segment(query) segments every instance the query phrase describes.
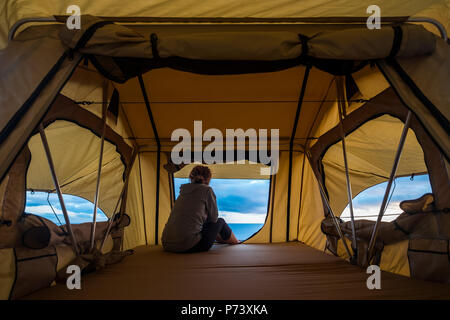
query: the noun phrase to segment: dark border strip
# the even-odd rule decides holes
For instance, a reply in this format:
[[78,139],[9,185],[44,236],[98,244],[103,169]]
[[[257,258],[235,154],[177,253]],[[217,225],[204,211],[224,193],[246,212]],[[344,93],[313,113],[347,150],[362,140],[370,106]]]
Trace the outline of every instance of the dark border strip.
[[302,84],[301,90],[299,98],[293,127],[289,145],[289,167],[288,182],[287,205],[287,213],[286,236],[286,241],[289,242],[290,230],[290,206],[292,183],[293,147],[295,137],[298,124],[299,118],[304,97],[311,67],[312,66],[308,64],[305,69]]
[[393,68],[404,82],[405,82],[414,94],[418,100],[422,102],[427,108],[433,116],[440,124],[445,131],[450,135],[450,122],[440,111],[424,94],[409,76],[395,59],[386,59],[387,63],[393,67]]
[[8,298],[8,300],[12,300],[13,298],[13,292],[15,288],[17,281],[17,269],[18,271],[17,257],[16,248],[13,248],[14,262],[14,279],[12,284],[10,290]]
[[445,158],[449,161],[450,161],[450,159],[447,155],[447,154],[443,149],[441,145],[437,142],[434,136],[430,132],[423,122],[409,106],[400,94],[396,87],[393,84],[393,83],[386,73],[382,66],[378,63],[376,63],[378,70],[382,73],[384,77],[388,82],[390,86],[393,90],[401,103],[404,105],[407,110],[411,110],[415,116],[416,119],[420,124],[424,130],[434,143],[438,149]]
[[145,206],[143,192],[142,172],[141,165],[140,157],[140,153],[138,153],[138,157],[139,169],[140,180],[141,192],[141,197],[143,213],[143,220],[144,228],[145,242],[147,246],[148,244],[147,235],[146,224],[146,220],[145,215],[146,217],[145,210]]
[[[367,20],[367,16],[359,17],[341,17],[337,16],[323,17],[298,17],[276,18],[241,17],[121,17],[99,16],[100,19],[120,23],[246,23],[244,22],[253,23],[304,23],[360,23],[365,25]],[[382,19],[383,23],[400,23],[408,21],[409,16],[387,16]],[[55,21],[65,23],[69,15],[54,15]]]
[[49,257],[57,256],[57,254],[55,253],[53,254],[48,254],[37,256],[25,258],[19,259],[18,258],[17,262],[21,262],[33,260],[38,259]]
[[[274,178],[272,179],[271,177],[271,183],[273,183],[273,187],[272,185],[271,188],[273,191],[272,196],[271,194],[270,205],[271,206],[270,213],[270,226],[269,243],[272,243],[273,225],[274,204],[276,187],[276,174],[271,176]],[[268,213],[269,215],[269,212]]]
[[170,205],[172,210],[174,204],[175,198],[175,189],[174,178],[173,173],[169,173],[168,171],[169,188],[170,200]]
[[43,79],[41,81],[35,90],[33,91],[31,95],[20,108],[13,116],[2,130],[0,134],[0,145],[6,140],[17,125],[29,110],[44,89],[47,85],[53,78],[59,70],[61,66],[66,59],[68,55],[67,50],[63,54],[53,66]]
[[138,78],[140,86],[142,92],[146,107],[147,111],[152,127],[157,144],[157,166],[156,171],[157,169],[156,180],[156,192],[155,215],[155,244],[158,245],[159,235],[159,205],[160,183],[160,171],[161,145],[157,130],[155,121],[152,113],[151,108],[144,81],[143,80],[142,75],[139,75]]
[[409,247],[408,251],[411,252],[424,253],[433,254],[446,255],[449,253],[447,252],[433,251],[429,250],[425,250],[411,249]]
[[303,191],[304,181],[304,174],[305,166],[306,156],[304,153],[303,156],[302,168],[301,181],[300,191],[299,202],[299,209],[297,225],[297,241],[299,237],[300,218],[301,216],[302,202]]

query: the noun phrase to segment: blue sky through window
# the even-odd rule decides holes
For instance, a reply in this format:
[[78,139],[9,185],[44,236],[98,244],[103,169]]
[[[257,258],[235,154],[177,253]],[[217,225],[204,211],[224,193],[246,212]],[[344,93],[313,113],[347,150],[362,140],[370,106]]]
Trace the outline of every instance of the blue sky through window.
[[[232,227],[237,237],[243,241],[261,228],[266,218],[268,201],[270,180],[222,179],[211,179],[211,186],[216,194],[219,210],[219,216],[223,217]],[[398,204],[404,200],[415,199],[431,191],[428,175],[414,176],[413,182],[409,177],[401,177],[396,179],[395,188],[383,221],[393,221],[401,211]],[[387,183],[385,182],[369,188],[355,197],[353,201],[356,218],[376,220]],[[93,205],[90,201],[71,195],[64,195],[65,203],[72,223],[92,222]],[[39,215],[59,224],[51,208],[47,202],[47,192],[33,192],[28,191],[25,212]],[[60,220],[64,224],[64,219],[56,194],[50,194],[50,201]],[[189,182],[189,179],[175,178],[175,195],[178,196],[180,185]],[[108,219],[99,208],[97,221],[105,221]],[[345,221],[349,220],[348,205],[340,217]]]
[[[52,208],[48,203],[47,200],[48,193],[44,192],[35,192],[27,191],[26,196],[26,205],[25,212],[41,216],[59,225],[60,223],[65,224],[65,222],[57,195],[53,193],[50,194],[49,198]],[[63,196],[66,208],[68,212],[71,223],[77,223],[92,222],[93,216],[94,204],[87,200],[73,195],[64,194]],[[107,221],[107,217],[100,208],[98,208],[97,215],[97,222]],[[59,222],[52,210],[53,207],[59,219]]]
[[[402,211],[399,206],[399,203],[404,200],[410,200],[418,198],[427,193],[432,193],[428,175],[414,176],[413,180],[409,177],[399,177],[395,179],[394,190],[391,189],[391,198],[382,221],[393,221]],[[354,214],[355,218],[371,220],[376,220],[378,215],[383,197],[387,186],[387,182],[382,183],[371,187],[362,192],[353,199]],[[345,221],[350,221],[350,216],[349,207],[347,206],[340,217]]]
[[[219,212],[219,217],[222,217],[228,223],[239,240],[245,240],[251,236],[263,226],[266,218],[269,195],[269,190],[270,180],[227,179],[212,179],[210,185],[213,189],[216,195]],[[181,184],[189,183],[189,179],[185,178],[175,178],[175,196],[178,197]]]

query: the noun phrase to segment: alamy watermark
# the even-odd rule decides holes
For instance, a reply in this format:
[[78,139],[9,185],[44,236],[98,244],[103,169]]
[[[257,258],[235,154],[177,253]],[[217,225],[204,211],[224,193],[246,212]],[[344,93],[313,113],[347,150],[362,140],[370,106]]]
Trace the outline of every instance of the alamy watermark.
[[[171,150],[171,159],[174,164],[188,164],[192,162],[211,164],[233,163],[242,164],[247,160],[254,163],[258,162],[271,167],[261,168],[260,175],[272,175],[277,173],[279,162],[279,129],[270,129],[270,137],[268,137],[268,129],[260,129],[258,130],[250,128],[244,131],[243,129],[225,129],[225,137],[220,129],[210,128],[203,132],[203,126],[202,121],[194,121],[194,132],[193,137],[188,129],[180,128],[173,131],[171,137],[171,141],[179,141]],[[211,142],[203,149],[203,142]],[[194,156],[192,160],[192,150]],[[270,148],[268,143],[270,139]]]
[[66,13],[70,14],[71,15],[67,18],[66,25],[69,30],[72,30],[77,29],[77,30],[81,29],[81,10],[79,6],[75,5],[71,5],[67,7]]
[[370,5],[369,7],[368,5],[366,12],[367,14],[371,14],[368,18],[366,22],[367,28],[371,30],[376,29],[380,29],[381,27],[381,10],[379,6],[377,5]]
[[81,270],[79,266],[77,265],[69,265],[66,270],[66,273],[71,275],[67,278],[66,283],[66,285],[69,290],[77,289],[80,290],[81,288]]
[[376,265],[369,265],[366,271],[367,274],[371,274],[368,278],[366,282],[367,288],[370,290],[377,289],[381,289],[381,274],[380,267]]

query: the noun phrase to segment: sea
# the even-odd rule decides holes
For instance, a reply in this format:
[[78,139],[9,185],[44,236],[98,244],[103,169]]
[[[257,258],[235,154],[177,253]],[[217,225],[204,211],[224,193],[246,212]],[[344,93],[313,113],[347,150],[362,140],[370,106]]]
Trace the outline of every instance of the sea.
[[246,240],[253,235],[262,228],[263,224],[257,223],[259,224],[245,223],[240,224],[234,223],[230,223],[227,225],[229,225],[238,240],[244,241]]
[[[262,228],[263,224],[257,223],[229,223],[229,225],[238,240],[244,241],[253,235]],[[60,220],[58,221],[53,214],[41,214],[39,215],[50,220],[57,225],[64,224],[64,219],[62,215],[58,215]],[[71,222],[76,223],[91,222],[89,219],[89,222],[86,218],[78,220],[71,217]],[[107,219],[103,216],[99,215],[97,221],[106,221]]]

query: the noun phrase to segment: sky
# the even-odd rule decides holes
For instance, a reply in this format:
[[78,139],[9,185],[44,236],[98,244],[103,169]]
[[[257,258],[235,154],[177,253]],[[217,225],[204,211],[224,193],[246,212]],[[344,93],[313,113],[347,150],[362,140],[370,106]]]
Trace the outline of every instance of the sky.
[[[229,223],[246,224],[250,223],[262,224],[265,220],[268,202],[270,180],[213,179],[210,184],[216,194],[219,211],[219,216],[224,218]],[[390,215],[402,213],[398,206],[401,200],[418,198],[431,190],[427,174],[421,176],[415,176],[412,182],[409,177],[397,178],[394,191],[383,221],[391,221],[397,217]],[[353,201],[355,216],[367,219],[376,220],[387,183],[382,183],[366,190],[355,197]],[[65,203],[72,223],[91,222],[92,218],[94,205],[88,201],[71,195],[64,195]],[[27,192],[26,212],[40,215],[58,224],[59,223],[47,202],[47,193],[39,192]],[[51,194],[49,199],[61,222],[65,223],[56,194]],[[180,184],[188,183],[188,179],[175,178],[175,193],[178,197]],[[340,217],[345,221],[349,220],[348,205]],[[96,221],[107,221],[106,217],[100,209]],[[364,217],[368,215],[374,215],[374,217]]]
[[[225,219],[229,223],[264,223],[267,211],[269,192],[269,188],[270,180],[255,180],[233,179],[212,179],[210,185],[213,189],[216,195],[219,212],[219,216]],[[179,191],[181,184],[189,183],[189,179],[175,178],[175,196],[178,197]]]
[[[422,175],[418,176],[414,176],[414,181],[410,181],[410,177],[404,177],[396,178],[395,182],[392,186],[394,189],[386,211],[382,221],[393,221],[402,211],[399,207],[399,203],[404,200],[411,200],[421,197],[423,194],[431,192],[431,188],[428,175]],[[353,199],[354,217],[361,217],[361,219],[376,220],[379,212],[383,197],[387,186],[387,181],[367,189],[358,195]],[[345,221],[350,221],[350,213],[348,205],[340,217]],[[365,217],[368,215],[375,215],[375,217]]]
[[[50,194],[49,198],[52,207],[47,203],[47,198],[48,194],[44,192],[34,192],[27,191],[27,198],[25,212],[42,216],[50,220],[59,225],[59,221],[64,225],[65,222],[59,202],[58,198],[56,194]],[[92,222],[93,216],[94,204],[87,200],[74,196],[65,194],[63,197],[64,201],[71,223],[75,223]],[[98,222],[107,220],[107,218],[100,208],[97,212],[97,220]],[[56,218],[52,210],[53,207],[59,219]]]

